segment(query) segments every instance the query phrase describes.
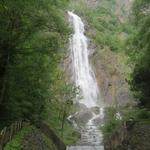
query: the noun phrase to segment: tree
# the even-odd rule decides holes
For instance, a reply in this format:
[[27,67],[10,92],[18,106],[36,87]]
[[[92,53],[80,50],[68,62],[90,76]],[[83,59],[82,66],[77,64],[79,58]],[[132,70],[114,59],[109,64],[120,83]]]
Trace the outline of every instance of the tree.
[[21,118],[27,118],[34,121],[39,120],[44,112],[47,99],[49,99],[51,93],[49,89],[53,80],[57,80],[55,74],[56,74],[61,58],[61,54],[60,49],[64,49],[64,44],[69,31],[63,18],[63,7],[67,4],[67,0],[60,1],[42,0],[36,0],[38,1],[31,0],[27,1],[17,0],[2,0],[0,3],[0,58],[0,121],[6,123]]
[[149,8],[150,10],[150,4],[149,0],[136,0],[134,3],[133,7],[134,21],[134,25],[137,29],[137,32],[133,39],[132,43],[134,50],[134,56],[135,54],[137,58],[135,63],[135,67],[131,77],[132,77],[131,82],[131,89],[134,91],[135,95],[139,100],[139,104],[147,108],[150,108],[150,75],[149,77],[150,71],[150,28],[150,13]]

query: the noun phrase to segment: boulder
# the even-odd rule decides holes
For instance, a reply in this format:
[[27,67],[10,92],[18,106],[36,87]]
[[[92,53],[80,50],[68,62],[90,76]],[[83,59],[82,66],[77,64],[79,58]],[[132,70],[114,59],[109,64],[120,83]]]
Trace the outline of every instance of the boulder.
[[78,125],[82,125],[87,123],[93,116],[92,112],[87,109],[87,110],[82,111],[78,112],[77,113],[73,115],[71,119],[73,119]]

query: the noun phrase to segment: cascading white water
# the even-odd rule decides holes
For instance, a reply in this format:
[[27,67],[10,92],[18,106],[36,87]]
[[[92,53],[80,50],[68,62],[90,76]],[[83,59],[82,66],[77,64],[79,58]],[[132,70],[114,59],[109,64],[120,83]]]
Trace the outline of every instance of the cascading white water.
[[74,78],[76,85],[80,87],[83,98],[80,102],[84,104],[88,107],[93,107],[97,105],[98,95],[99,97],[99,92],[97,84],[94,73],[91,68],[88,57],[89,53],[88,46],[88,40],[84,34],[85,28],[84,30],[84,25],[80,17],[75,14],[71,12],[68,12],[68,13],[70,17],[70,21],[73,25],[74,31],[73,37],[70,40],[70,45],[72,62],[72,66]]
[[[88,107],[89,109],[92,107],[101,107],[98,105],[99,93],[99,92],[94,72],[93,72],[89,62],[88,40],[84,34],[85,30],[84,28],[84,24],[79,16],[78,16],[72,12],[68,11],[70,21],[73,25],[74,33],[71,39],[70,40],[70,44],[72,63],[73,75],[76,86],[80,87],[82,96],[83,97],[80,103],[82,103]],[[100,113],[96,115],[93,111],[93,116],[83,128],[82,127],[81,134],[81,139],[79,143],[81,145],[71,146],[66,149],[68,150],[104,150],[104,148],[102,144],[102,135],[98,127],[94,122],[95,119],[99,118],[103,119],[103,109],[102,106],[100,109]],[[69,116],[68,119],[69,119],[73,116]],[[75,122],[73,122],[76,126]]]

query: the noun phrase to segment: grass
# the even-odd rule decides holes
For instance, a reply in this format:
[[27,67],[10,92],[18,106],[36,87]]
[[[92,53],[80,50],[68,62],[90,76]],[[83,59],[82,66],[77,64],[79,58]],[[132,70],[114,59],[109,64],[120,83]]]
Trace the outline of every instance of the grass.
[[32,127],[33,126],[27,126],[29,127],[25,127],[20,130],[13,138],[10,142],[8,142],[4,148],[4,150],[21,150],[22,148],[22,143],[23,139],[27,133],[31,131]]

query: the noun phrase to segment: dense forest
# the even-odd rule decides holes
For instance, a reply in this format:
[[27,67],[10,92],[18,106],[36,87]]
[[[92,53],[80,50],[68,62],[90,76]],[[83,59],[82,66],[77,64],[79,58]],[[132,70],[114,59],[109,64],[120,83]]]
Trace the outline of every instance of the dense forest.
[[[0,2],[0,46],[0,73],[0,118],[1,126],[5,125],[17,120],[25,118],[30,120],[34,122],[49,116],[47,113],[47,109],[51,109],[53,107],[53,101],[55,106],[59,103],[60,99],[70,100],[74,89],[71,85],[67,85],[63,77],[63,73],[60,67],[60,63],[64,55],[65,51],[65,45],[68,40],[69,29],[65,20],[64,15],[64,10],[68,4],[66,0],[61,1],[41,0],[36,1],[32,0],[28,1],[16,0],[5,0]],[[61,108],[58,107],[58,110],[63,110],[64,105],[63,107],[61,103]]]
[[135,30],[134,34],[131,41],[131,49],[130,47],[131,53],[131,60],[132,58],[135,65],[133,72],[131,76],[132,77],[131,82],[131,88],[135,93],[136,99],[137,97],[140,101],[139,105],[141,106],[149,109],[150,107],[150,103],[149,99],[150,95],[149,96],[150,90],[149,85],[149,81],[150,75],[149,77],[150,57],[149,51],[150,49],[150,31],[149,33],[150,27],[149,29],[150,23],[150,19],[149,8],[150,2],[147,0],[138,0],[137,2],[136,0],[133,6],[133,23]]
[[[0,129],[12,123],[17,120],[24,119],[30,120],[33,124],[45,120],[65,142],[67,145],[76,142],[79,137],[78,133],[75,130],[66,120],[71,112],[75,112],[77,108],[73,105],[73,101],[77,94],[79,94],[79,88],[74,86],[67,78],[62,65],[63,61],[67,54],[68,49],[69,37],[72,31],[67,20],[67,9],[73,9],[88,22],[88,26],[95,34],[92,32],[87,33],[88,36],[96,46],[100,49],[107,47],[116,54],[122,52],[129,58],[128,61],[131,67],[131,71],[127,79],[127,81],[137,104],[130,112],[127,107],[122,109],[127,109],[122,120],[115,120],[114,114],[123,108],[111,108],[108,113],[110,119],[103,128],[104,134],[110,133],[123,122],[131,119],[136,120],[150,120],[150,0],[136,0],[133,2],[129,17],[122,23],[117,20],[118,18],[113,14],[114,0],[106,0],[103,5],[93,9],[87,7],[82,3],[77,4],[70,0],[30,0],[26,1],[18,0],[1,0],[0,3]],[[123,32],[127,35],[125,39],[121,39],[116,35],[121,32]],[[104,8],[105,4],[108,9]],[[113,10],[109,9],[110,6]]]

